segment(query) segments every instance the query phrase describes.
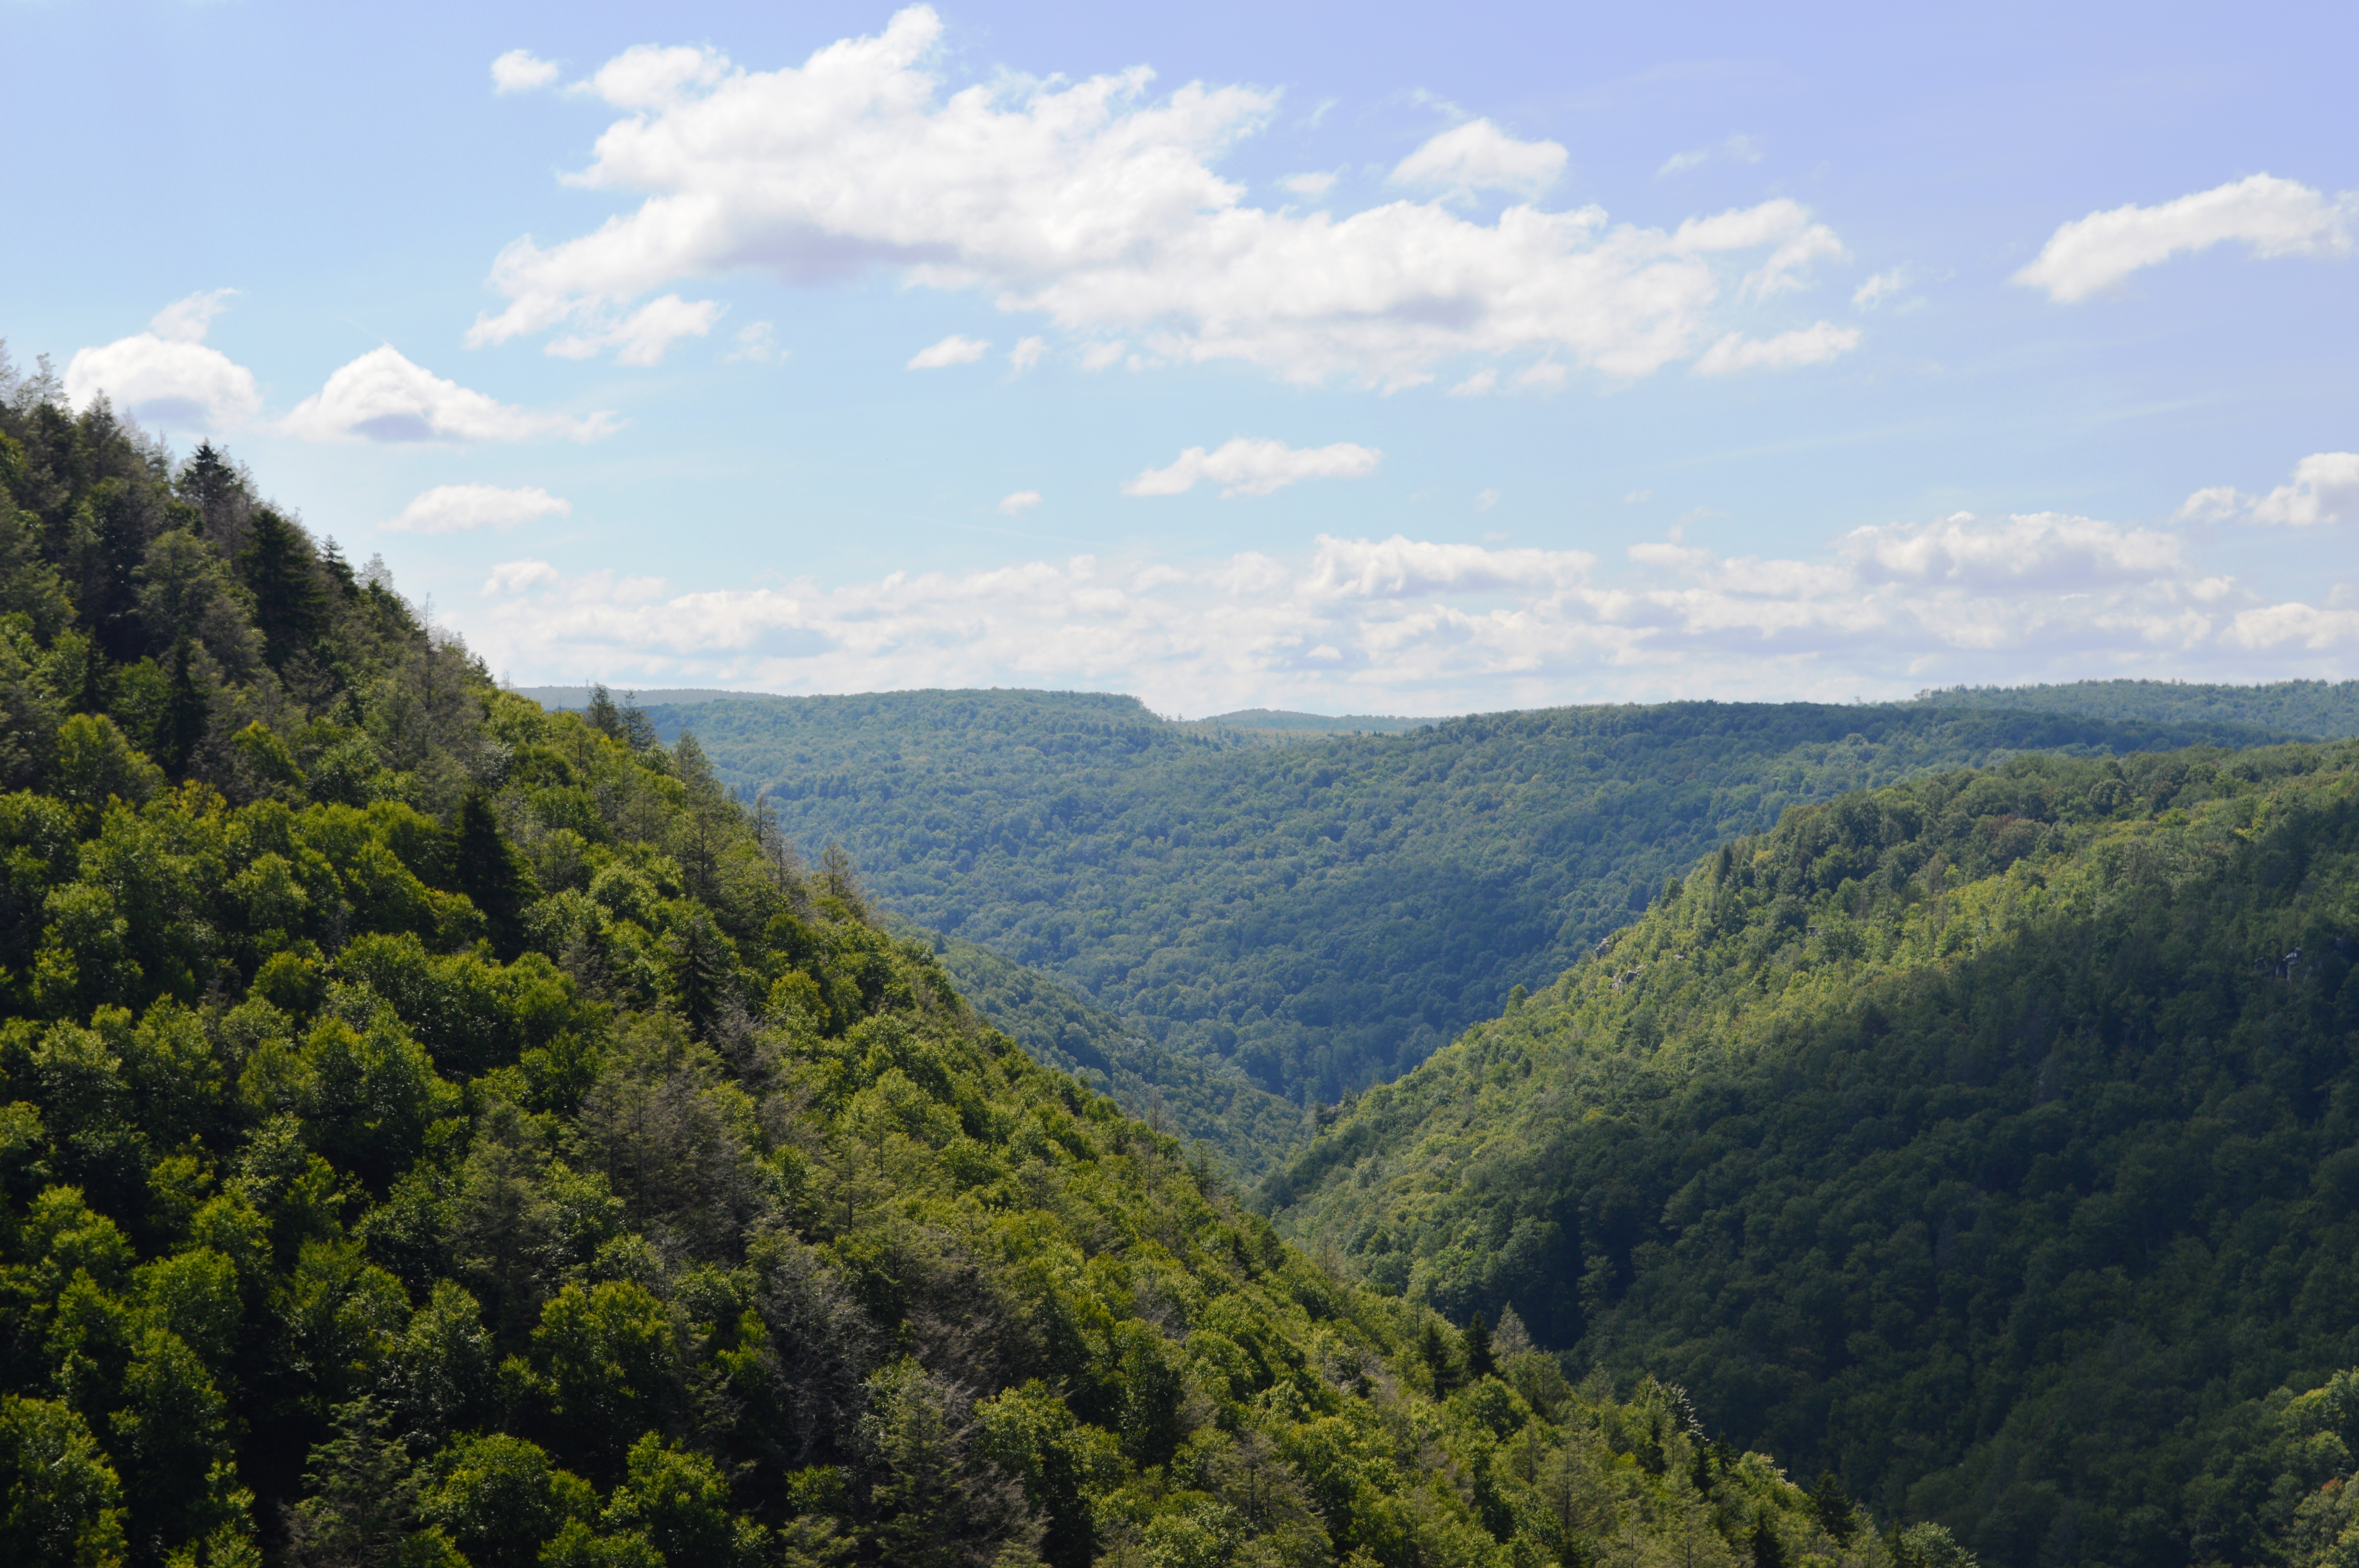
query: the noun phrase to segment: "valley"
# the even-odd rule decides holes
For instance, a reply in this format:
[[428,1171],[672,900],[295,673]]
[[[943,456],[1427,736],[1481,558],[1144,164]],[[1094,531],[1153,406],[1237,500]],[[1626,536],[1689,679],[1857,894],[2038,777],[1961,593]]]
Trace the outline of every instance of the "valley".
[[2018,709],[1972,693],[1877,707],[1678,705],[1315,724],[1269,711],[1168,722],[1123,697],[996,691],[548,707],[498,687],[463,643],[261,498],[212,448],[176,466],[106,413],[0,405],[0,1555],[43,1568],[634,1568],[874,1564],[1832,1568],[2334,1563],[2359,1543],[2346,1493],[2359,1441],[2358,764],[2344,688],[2052,689]]

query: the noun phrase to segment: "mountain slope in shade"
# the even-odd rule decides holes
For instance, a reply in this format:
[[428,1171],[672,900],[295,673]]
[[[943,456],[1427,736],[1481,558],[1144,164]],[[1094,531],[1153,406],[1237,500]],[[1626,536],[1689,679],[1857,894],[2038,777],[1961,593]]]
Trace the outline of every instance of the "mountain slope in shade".
[[2270,1563],[2305,1493],[2349,1465],[2272,1448],[2272,1388],[2317,1389],[2359,1350],[2359,745],[2096,759],[2031,757],[1791,810],[1773,832],[1738,839],[1669,883],[1640,921],[1396,1085],[1370,1091],[1262,1188],[1287,1234],[1334,1252],[1373,1284],[1454,1315],[1513,1309],[1573,1359],[1683,1385],[1707,1421],[1811,1474],[1823,1465],[1893,1516],[1940,1519],[1991,1562]]

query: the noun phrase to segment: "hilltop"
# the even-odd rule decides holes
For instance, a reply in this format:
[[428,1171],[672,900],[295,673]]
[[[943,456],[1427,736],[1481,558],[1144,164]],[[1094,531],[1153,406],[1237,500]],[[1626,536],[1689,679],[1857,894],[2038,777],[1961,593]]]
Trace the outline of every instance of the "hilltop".
[[2121,679],[2011,687],[1956,687],[1921,692],[1915,701],[1930,707],[1998,708],[2068,713],[2089,717],[2158,723],[2250,727],[2246,743],[2259,743],[2271,731],[2292,738],[2318,741],[2359,737],[2359,681],[2292,680],[2244,687],[2145,679]]
[[2336,1370],[2359,1358],[2359,745],[2095,758],[2027,757],[1790,809],[1773,831],[1738,838],[1668,881],[1640,919],[1397,1084],[1365,1093],[1265,1184],[1258,1200],[1288,1233],[1384,1290],[1456,1316],[1512,1310],[1573,1362],[1658,1376],[1686,1388],[1706,1421],[1808,1471],[1825,1465],[1889,1517],[1940,1519],[1992,1563],[2272,1563],[2306,1498],[2338,1509],[2359,1407]]

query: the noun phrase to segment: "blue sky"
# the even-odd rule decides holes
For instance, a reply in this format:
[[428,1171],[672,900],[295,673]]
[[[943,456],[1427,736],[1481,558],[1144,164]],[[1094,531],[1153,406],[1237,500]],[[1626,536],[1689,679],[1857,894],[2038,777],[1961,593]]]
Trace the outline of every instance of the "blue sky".
[[1932,685],[2135,674],[2228,679],[2359,675],[2358,126],[2343,76],[2359,26],[2343,7],[1734,7],[1004,6],[330,7],[0,2],[0,46],[16,64],[17,239],[0,252],[0,330],[20,366],[48,352],[80,399],[105,392],[183,450],[211,434],[356,559],[373,555],[509,678],[801,691],[999,684],[1129,690],[1168,713],[1253,705],[1414,713],[1669,696],[1878,697]]

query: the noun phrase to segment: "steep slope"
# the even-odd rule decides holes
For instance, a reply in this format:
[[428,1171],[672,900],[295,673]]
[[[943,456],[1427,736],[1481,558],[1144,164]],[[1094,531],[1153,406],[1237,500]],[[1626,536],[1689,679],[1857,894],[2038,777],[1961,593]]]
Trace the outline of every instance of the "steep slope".
[[[1340,1283],[1284,1244],[1173,1141],[1023,1054],[963,1004],[929,950],[874,925],[839,863],[809,877],[728,798],[692,742],[659,747],[496,693],[461,645],[428,633],[379,569],[356,581],[207,448],[178,470],[105,412],[0,404],[0,678],[11,788],[0,806],[0,1562],[34,1568],[419,1565],[422,1568],[810,1568],[816,1564],[1514,1564],[1597,1561],[1887,1564],[1893,1551],[1831,1486],[1805,1495],[1767,1461],[1708,1443],[1671,1390],[1574,1387],[1508,1323],[1495,1339]],[[1948,1561],[1922,1531],[1899,1542],[1910,1564]]]
[[1499,1005],[1513,984],[1540,985],[1648,898],[1669,871],[1734,833],[1766,829],[1787,805],[2026,749],[2126,750],[2187,741],[2189,732],[2061,716],[1796,705],[1582,708],[1461,719],[1398,736],[1341,737],[1280,750],[1240,744],[1215,729],[1163,724],[1128,697],[1021,692],[919,692],[849,697],[720,701],[650,713],[667,738],[688,723],[732,784],[763,790],[784,832],[810,848],[841,840],[885,905],[915,922],[1054,974],[1171,1052],[1236,1065],[1260,1087],[1302,1103],[1393,1077]]
[[1940,1519],[1995,1562],[2267,1563],[2299,1498],[2336,1466],[2271,1460],[2272,1387],[2313,1388],[2359,1357],[2359,745],[2089,760],[2027,758],[1791,811],[1772,834],[1739,839],[1667,888],[1652,911],[1538,993],[1351,1108],[1264,1189],[1287,1234],[1336,1250],[1371,1282],[1455,1314],[1515,1307],[1545,1342],[1626,1374],[1642,1369],[1686,1387],[1706,1419],[1810,1470],[1824,1463],[1887,1511]]
[[1218,1152],[1234,1173],[1256,1174],[1276,1165],[1306,1134],[1303,1110],[1260,1089],[1223,1065],[1174,1053],[1143,1037],[1050,975],[1020,966],[971,942],[937,936],[929,939],[938,958],[970,1004],[1045,1065],[1073,1074],[1159,1130],[1172,1130]]

